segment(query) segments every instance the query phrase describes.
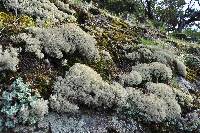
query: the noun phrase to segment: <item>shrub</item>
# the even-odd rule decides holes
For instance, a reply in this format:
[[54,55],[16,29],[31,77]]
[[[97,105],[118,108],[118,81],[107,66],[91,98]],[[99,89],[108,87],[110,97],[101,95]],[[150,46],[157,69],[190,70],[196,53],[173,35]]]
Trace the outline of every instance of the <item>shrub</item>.
[[11,47],[6,49],[7,50],[3,50],[2,45],[0,45],[0,71],[7,70],[15,71],[17,70],[17,66],[19,62],[19,59],[17,58],[18,54],[17,49]]
[[19,78],[12,83],[11,87],[4,91],[3,91],[2,95],[1,108],[1,128],[13,128],[18,124],[34,124],[38,121],[42,119],[43,119],[44,115],[48,113],[48,108],[47,101],[43,100],[36,92],[32,92],[28,85],[28,84],[23,83],[23,79]]
[[[69,69],[70,70],[66,73],[65,78],[61,78],[61,77],[55,82],[54,87],[54,94],[52,95],[50,101],[55,101],[54,102],[50,102],[51,107],[59,112],[67,112],[70,110],[77,108],[76,106],[70,106],[73,104],[78,105],[82,104],[86,105],[91,108],[106,108],[115,109],[115,108],[120,106],[125,103],[126,98],[125,100],[127,94],[125,89],[120,85],[116,83],[110,84],[102,80],[101,76],[95,72],[92,68],[88,67],[88,66],[77,63]],[[72,107],[73,109],[69,109],[67,108]],[[52,97],[57,100],[51,100],[53,98]]]
[[151,82],[149,81],[156,82],[167,82],[171,79],[173,74],[172,75],[172,70],[168,67],[165,65],[158,62],[152,62],[154,63],[146,64],[139,64],[135,66],[132,67],[132,71],[135,71],[139,72],[142,77],[142,81],[147,82]]
[[63,57],[63,53],[62,52],[71,54],[77,51],[84,57],[85,57],[90,61],[94,61],[99,59],[100,58],[98,50],[95,46],[97,42],[94,38],[82,30],[81,28],[74,24],[68,24],[58,27],[50,28],[44,29],[46,28],[32,28],[28,30],[28,33],[24,33],[20,34],[16,37],[18,41],[24,41],[26,44],[26,50],[30,52],[34,52],[39,58],[43,58],[45,56],[42,52],[43,48],[47,54],[51,56],[59,59]]

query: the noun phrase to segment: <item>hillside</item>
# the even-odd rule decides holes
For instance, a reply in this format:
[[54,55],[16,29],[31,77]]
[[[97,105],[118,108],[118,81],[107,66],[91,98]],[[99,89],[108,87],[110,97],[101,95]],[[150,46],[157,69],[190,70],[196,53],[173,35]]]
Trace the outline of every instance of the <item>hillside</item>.
[[19,0],[15,2],[12,0],[0,0],[0,84],[1,88],[0,95],[0,132],[4,133],[8,132],[25,133],[102,133],[166,133],[200,133],[200,44],[197,42],[193,42],[170,35],[166,31],[154,27],[148,21],[142,23],[126,20],[109,12],[99,8],[96,4],[70,0]]

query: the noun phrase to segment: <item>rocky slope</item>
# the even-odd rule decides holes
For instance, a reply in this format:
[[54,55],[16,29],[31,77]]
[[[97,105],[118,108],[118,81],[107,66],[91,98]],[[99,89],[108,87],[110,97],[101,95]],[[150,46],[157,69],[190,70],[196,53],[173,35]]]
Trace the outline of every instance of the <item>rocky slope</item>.
[[1,11],[0,14],[0,47],[0,76],[1,91],[0,114],[0,126],[1,132],[20,132],[45,133],[49,132],[56,133],[85,133],[89,132],[94,133],[130,133],[135,132],[139,133],[170,132],[200,132],[200,90],[199,86],[200,82],[200,45],[173,38],[166,34],[166,33],[147,24],[139,24],[124,20],[96,7],[95,4],[91,4],[78,1],[69,0],[0,0]]

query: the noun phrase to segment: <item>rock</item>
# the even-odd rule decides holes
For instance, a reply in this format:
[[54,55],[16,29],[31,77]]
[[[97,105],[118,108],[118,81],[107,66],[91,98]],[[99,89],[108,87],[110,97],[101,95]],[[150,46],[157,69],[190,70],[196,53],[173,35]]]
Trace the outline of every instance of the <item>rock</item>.
[[184,90],[188,92],[190,90],[195,90],[195,89],[192,83],[191,83],[184,78],[182,77],[177,77],[177,81],[180,87],[184,89]]
[[[53,133],[106,133],[110,131],[111,129],[114,131],[121,133],[132,133],[138,131],[136,132],[140,133],[140,128],[141,128],[137,122],[133,120],[125,119],[120,118],[116,116],[102,114],[98,113],[94,113],[90,114],[89,112],[71,116],[68,114],[58,114],[51,112],[45,119],[38,124],[39,129],[43,129],[42,130],[50,128],[50,131]],[[39,133],[41,132],[36,132]]]

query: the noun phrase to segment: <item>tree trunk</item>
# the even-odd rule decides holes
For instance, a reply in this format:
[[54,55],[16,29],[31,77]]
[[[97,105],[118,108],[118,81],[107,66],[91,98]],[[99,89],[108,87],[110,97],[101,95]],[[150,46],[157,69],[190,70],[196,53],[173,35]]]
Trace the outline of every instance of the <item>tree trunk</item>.
[[147,15],[150,20],[154,20],[154,17],[152,9],[152,1],[150,0],[146,0],[147,8]]

